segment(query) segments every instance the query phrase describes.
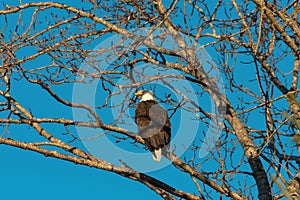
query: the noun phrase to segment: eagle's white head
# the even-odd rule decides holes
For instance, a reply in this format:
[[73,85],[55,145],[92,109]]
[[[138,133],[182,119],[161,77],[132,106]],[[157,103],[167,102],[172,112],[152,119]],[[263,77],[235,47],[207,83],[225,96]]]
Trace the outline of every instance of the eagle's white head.
[[153,92],[148,90],[142,90],[135,93],[136,98],[137,96],[140,100],[141,101],[155,100],[155,98]]

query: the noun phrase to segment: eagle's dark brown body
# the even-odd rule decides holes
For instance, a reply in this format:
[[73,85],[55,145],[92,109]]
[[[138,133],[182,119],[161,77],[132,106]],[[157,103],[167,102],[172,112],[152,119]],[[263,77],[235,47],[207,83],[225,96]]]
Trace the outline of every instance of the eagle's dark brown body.
[[[171,125],[168,116],[167,111],[157,104],[157,102],[153,100],[148,100],[146,101],[142,101],[137,105],[135,113],[135,121],[138,126],[138,133],[144,140],[147,147],[153,154],[155,160],[156,155],[155,154],[156,151],[159,150],[161,155],[161,150],[166,150],[169,146],[171,134]],[[160,154],[158,159],[157,157],[157,161],[161,160],[160,159]]]

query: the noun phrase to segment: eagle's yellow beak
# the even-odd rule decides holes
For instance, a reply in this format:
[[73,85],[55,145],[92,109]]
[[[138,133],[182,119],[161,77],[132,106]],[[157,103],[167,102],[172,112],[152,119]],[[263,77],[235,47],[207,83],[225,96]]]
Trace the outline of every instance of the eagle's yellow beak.
[[134,95],[137,96],[142,96],[143,94],[143,92],[141,91],[136,92]]

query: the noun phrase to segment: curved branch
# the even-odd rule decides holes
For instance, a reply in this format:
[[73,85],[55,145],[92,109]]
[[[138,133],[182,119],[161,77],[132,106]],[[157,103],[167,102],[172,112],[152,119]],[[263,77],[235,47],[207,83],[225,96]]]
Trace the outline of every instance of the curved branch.
[[158,194],[166,199],[176,199],[169,194],[171,194],[184,199],[196,200],[200,200],[199,197],[192,194],[186,193],[180,190],[178,190],[160,181],[145,174],[135,171],[124,166],[119,167],[111,164],[105,161],[98,159],[83,158],[79,158],[60,153],[56,151],[52,150],[47,150],[39,147],[35,145],[23,142],[19,142],[14,140],[0,137],[0,144],[4,144],[27,150],[33,151],[44,155],[48,157],[52,157],[72,162],[76,164],[84,165],[96,168],[115,173],[128,178],[142,183],[154,191]]

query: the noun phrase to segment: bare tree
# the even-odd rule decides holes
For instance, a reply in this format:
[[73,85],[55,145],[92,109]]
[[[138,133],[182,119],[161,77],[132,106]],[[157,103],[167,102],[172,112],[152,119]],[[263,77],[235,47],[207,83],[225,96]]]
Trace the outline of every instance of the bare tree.
[[[0,122],[3,129],[0,139],[0,144],[8,145],[79,164],[112,172],[144,184],[165,199],[213,199],[227,197],[234,199],[276,199],[284,197],[299,200],[300,128],[298,76],[300,55],[299,2],[288,0],[284,2],[256,0],[248,1],[225,0],[213,1],[175,0],[171,2],[127,0],[121,1],[96,1],[88,0],[79,5],[73,2],[69,5],[52,2],[20,3],[16,5],[4,4],[0,11],[1,45],[1,107]],[[98,151],[99,146],[92,142],[108,140],[116,147],[144,157],[145,147],[143,138],[137,136],[132,114],[136,103],[132,94],[141,87],[152,88],[162,106],[167,109],[171,119],[173,140],[170,152],[165,155],[169,164],[178,169],[178,173],[189,175],[191,183],[195,184],[197,191],[185,191],[146,174],[150,169],[141,168],[125,159],[126,153],[107,158]],[[57,107],[46,112],[38,110],[35,102],[28,102],[28,95],[32,95],[44,107]],[[174,139],[178,135],[187,138],[187,144]],[[31,88],[25,94],[20,94],[20,88]],[[27,136],[29,126],[36,136]],[[88,150],[81,147],[84,143]],[[107,147],[106,152],[113,151]],[[15,132],[23,129],[22,133]]]

